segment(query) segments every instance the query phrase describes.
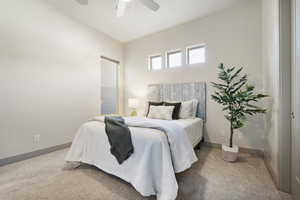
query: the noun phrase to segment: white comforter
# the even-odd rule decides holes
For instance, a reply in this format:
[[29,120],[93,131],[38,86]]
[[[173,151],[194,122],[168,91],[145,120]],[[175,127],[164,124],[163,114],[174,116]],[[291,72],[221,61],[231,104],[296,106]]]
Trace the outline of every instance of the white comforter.
[[79,130],[66,157],[66,161],[74,161],[87,163],[95,166],[103,170],[108,173],[115,175],[132,184],[134,188],[144,196],[156,195],[158,200],[172,200],[176,199],[178,187],[175,176],[175,173],[181,172],[189,168],[197,159],[190,141],[184,129],[176,123],[171,121],[142,118],[125,118],[126,124],[130,127],[132,140],[134,148],[134,153],[123,163],[119,165],[115,157],[110,152],[110,147],[106,133],[104,128],[105,126],[103,117],[97,117],[92,120],[82,125]]

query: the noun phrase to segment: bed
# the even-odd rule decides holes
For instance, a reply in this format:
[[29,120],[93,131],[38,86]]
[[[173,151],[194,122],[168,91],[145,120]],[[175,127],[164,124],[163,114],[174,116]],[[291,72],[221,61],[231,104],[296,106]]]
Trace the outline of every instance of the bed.
[[80,162],[89,164],[95,166],[108,173],[116,176],[131,184],[141,195],[145,196],[156,195],[157,200],[172,200],[176,199],[178,187],[175,174],[190,168],[193,163],[197,161],[193,147],[196,147],[203,138],[203,128],[205,124],[206,112],[206,83],[199,82],[195,83],[163,84],[148,85],[148,100],[153,101],[182,101],[196,98],[199,102],[197,108],[196,118],[190,119],[170,120],[172,121],[150,119],[143,117],[126,117],[124,118],[130,129],[134,148],[134,152],[121,166],[110,152],[110,147],[107,136],[105,133],[105,125],[103,122],[103,117],[97,117],[90,121],[83,124],[79,129],[74,139],[71,147],[66,157],[66,162]]
[[194,148],[198,148],[198,144],[200,143],[203,138],[203,120],[199,118],[196,118],[192,119],[180,119],[173,122],[176,123],[183,127],[185,129],[189,139],[192,144]]

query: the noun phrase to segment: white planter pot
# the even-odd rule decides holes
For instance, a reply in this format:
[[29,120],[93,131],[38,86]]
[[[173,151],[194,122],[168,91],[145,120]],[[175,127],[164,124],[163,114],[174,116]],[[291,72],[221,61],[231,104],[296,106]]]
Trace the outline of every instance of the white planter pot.
[[233,146],[232,148],[228,146],[224,145],[222,145],[222,156],[225,161],[230,162],[235,162],[237,160],[238,156],[239,149],[238,146]]

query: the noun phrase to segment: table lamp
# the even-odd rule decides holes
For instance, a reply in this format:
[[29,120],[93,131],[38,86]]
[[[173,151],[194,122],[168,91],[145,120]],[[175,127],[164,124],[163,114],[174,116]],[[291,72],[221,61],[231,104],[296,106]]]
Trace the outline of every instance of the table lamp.
[[129,98],[128,101],[128,107],[133,109],[132,113],[131,111],[131,116],[137,116],[137,112],[136,110],[139,106],[139,100],[136,98]]

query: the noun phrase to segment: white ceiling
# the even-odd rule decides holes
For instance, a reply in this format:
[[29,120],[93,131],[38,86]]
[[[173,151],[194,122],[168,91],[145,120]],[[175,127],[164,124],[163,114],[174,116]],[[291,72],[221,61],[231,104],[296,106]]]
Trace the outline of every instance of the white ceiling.
[[194,19],[208,15],[212,13],[231,6],[231,5],[240,0],[155,0],[162,7],[156,12],[154,12],[145,7],[137,0],[132,0],[128,8],[126,9],[125,16],[118,18],[115,12],[115,0],[89,0],[88,5],[80,5],[76,0],[46,0],[46,1],[62,11],[66,14],[96,29],[109,35],[113,38],[122,42],[126,42],[152,33],[157,32]]

